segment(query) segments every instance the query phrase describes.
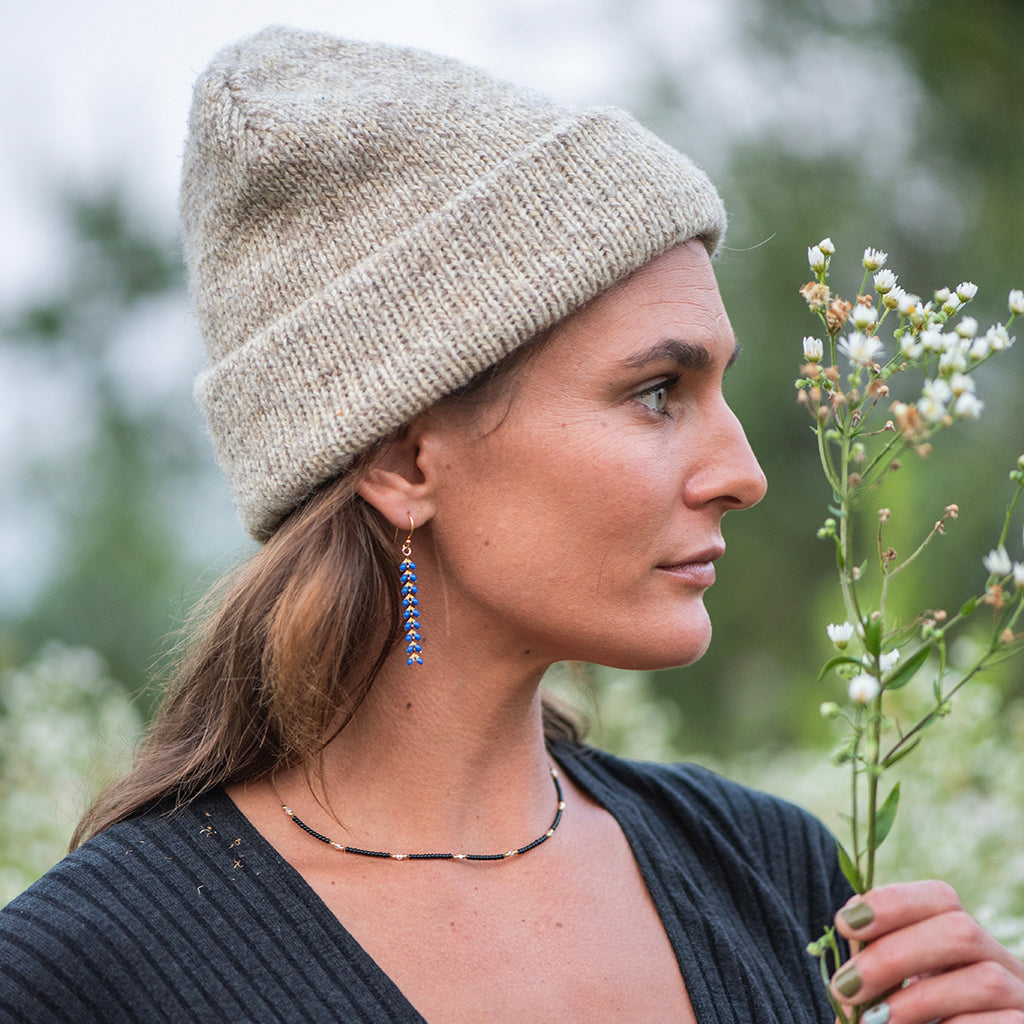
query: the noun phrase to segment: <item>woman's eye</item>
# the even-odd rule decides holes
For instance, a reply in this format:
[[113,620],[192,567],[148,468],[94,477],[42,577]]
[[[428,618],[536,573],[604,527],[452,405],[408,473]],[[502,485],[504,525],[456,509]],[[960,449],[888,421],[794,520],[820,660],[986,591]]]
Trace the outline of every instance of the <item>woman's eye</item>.
[[669,403],[671,390],[678,378],[671,380],[663,381],[643,391],[636,395],[637,400],[653,411],[664,414]]

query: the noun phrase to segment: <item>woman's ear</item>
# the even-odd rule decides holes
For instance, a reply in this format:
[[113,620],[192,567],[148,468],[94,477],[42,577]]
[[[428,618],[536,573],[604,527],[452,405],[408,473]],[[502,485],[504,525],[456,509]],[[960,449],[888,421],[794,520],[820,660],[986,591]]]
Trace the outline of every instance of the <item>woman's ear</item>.
[[358,493],[397,529],[409,529],[410,517],[418,528],[433,516],[435,511],[432,483],[421,467],[420,448],[417,430],[405,428],[383,447],[357,486]]

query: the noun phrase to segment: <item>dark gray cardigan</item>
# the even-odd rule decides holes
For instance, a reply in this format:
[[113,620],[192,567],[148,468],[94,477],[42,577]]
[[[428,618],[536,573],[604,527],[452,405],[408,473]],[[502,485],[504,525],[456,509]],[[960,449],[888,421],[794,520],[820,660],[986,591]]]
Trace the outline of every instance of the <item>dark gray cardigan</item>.
[[[121,1022],[227,1024],[234,1022],[423,1024],[423,1019],[299,876],[218,790],[170,816],[148,813],[110,828],[68,857],[0,912],[0,1021],[80,1024]],[[742,787],[695,766],[628,762],[586,747],[557,747],[552,752],[567,773],[617,819],[628,838],[681,967],[699,1024],[826,1023],[833,1020],[806,944],[817,936],[850,892],[838,869],[833,840],[818,822],[792,805]]]

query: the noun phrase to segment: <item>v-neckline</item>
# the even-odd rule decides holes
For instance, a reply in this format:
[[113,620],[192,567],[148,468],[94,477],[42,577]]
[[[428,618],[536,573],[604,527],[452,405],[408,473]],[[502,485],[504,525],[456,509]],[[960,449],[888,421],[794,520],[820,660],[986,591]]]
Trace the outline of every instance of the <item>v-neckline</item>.
[[[604,787],[582,761],[580,751],[600,759],[602,752],[591,747],[574,748],[558,745],[549,752],[560,768],[582,790],[614,819],[624,836],[682,976],[697,1024],[703,1024],[702,1013],[694,1002],[687,965],[696,966],[685,945],[679,942],[666,922],[657,873],[641,839],[640,810],[631,802],[619,799],[613,789]],[[403,1014],[392,1018],[395,1024],[429,1024],[396,983],[348,929],[301,874],[259,830],[223,789],[215,795],[223,801],[224,809],[249,831],[255,846],[276,863],[309,912],[328,935],[335,936],[339,954],[359,961],[362,965],[361,974],[375,977],[382,987],[392,991],[395,1005],[389,1012]],[[702,1005],[709,1006],[706,986],[699,983]],[[691,911],[697,913],[696,904],[688,900]]]

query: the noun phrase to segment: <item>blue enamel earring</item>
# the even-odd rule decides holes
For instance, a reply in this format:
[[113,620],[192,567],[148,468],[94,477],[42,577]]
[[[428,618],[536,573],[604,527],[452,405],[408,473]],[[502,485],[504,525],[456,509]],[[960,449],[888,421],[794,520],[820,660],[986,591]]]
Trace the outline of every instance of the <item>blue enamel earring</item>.
[[408,666],[423,665],[418,605],[415,564],[411,559],[411,539],[415,526],[412,516],[409,514],[410,531],[401,548],[403,559],[400,565],[403,625],[405,633],[406,649],[408,656],[407,662]]

